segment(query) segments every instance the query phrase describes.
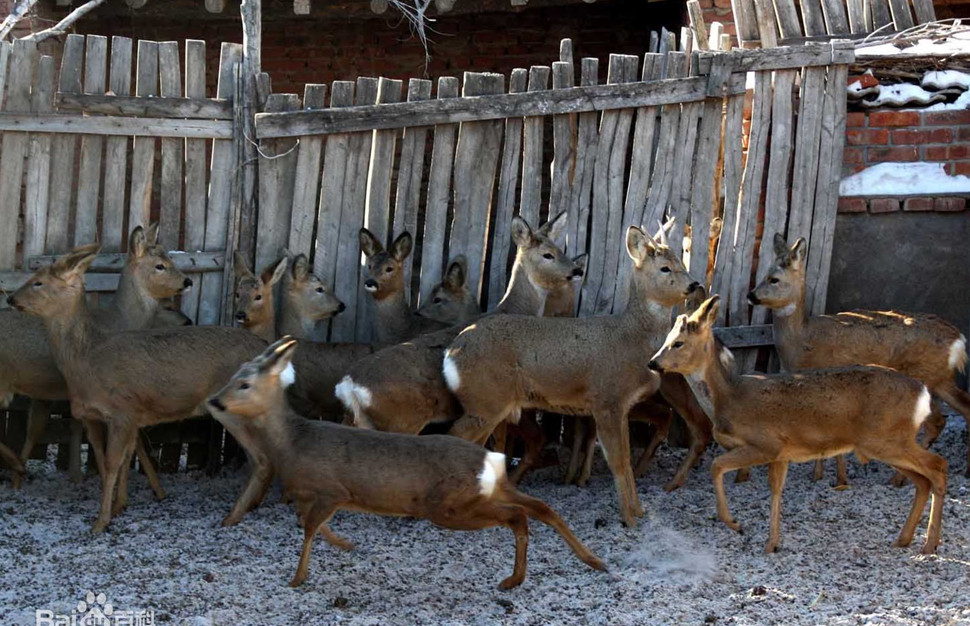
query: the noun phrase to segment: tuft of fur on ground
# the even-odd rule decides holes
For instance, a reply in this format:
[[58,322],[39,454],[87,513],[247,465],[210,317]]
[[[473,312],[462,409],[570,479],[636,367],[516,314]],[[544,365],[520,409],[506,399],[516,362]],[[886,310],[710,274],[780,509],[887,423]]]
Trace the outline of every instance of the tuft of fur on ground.
[[811,464],[792,466],[784,496],[782,552],[764,555],[769,505],[765,469],[755,469],[750,483],[726,486],[733,513],[745,530],[740,536],[716,520],[709,470],[716,449],[710,449],[683,489],[667,495],[662,489],[685,452],[662,448],[654,465],[637,484],[647,514],[635,530],[621,527],[612,481],[600,459],[587,489],[560,485],[561,467],[533,473],[521,488],[551,504],[590,548],[606,560],[611,572],[594,572],[577,560],[553,530],[532,521],[528,578],[520,588],[504,593],[495,588],[512,570],[513,536],[506,528],[472,533],[445,531],[422,521],[340,512],[332,519],[332,529],[358,546],[348,554],[316,541],[308,581],[297,590],[286,587],[298,561],[302,533],[290,506],[281,504],[278,487],[270,491],[264,504],[232,529],[219,526],[245,480],[245,469],[209,478],[200,472],[162,476],[169,498],[155,503],[142,475],[133,474],[129,509],[114,520],[104,536],[90,535],[100,489],[95,476],[76,486],[46,463],[32,462],[26,487],[14,493],[4,472],[0,486],[0,624],[34,624],[38,608],[68,614],[89,591],[104,593],[115,610],[155,610],[156,623],[198,626],[298,624],[616,624],[970,624],[970,494],[963,473],[966,444],[962,419],[952,419],[934,449],[948,459],[951,469],[939,556],[920,557],[921,536],[907,549],[891,548],[911,503],[912,487],[897,489],[888,485],[892,470],[875,462],[866,467],[850,460],[851,490],[833,491],[834,463],[828,462],[825,482],[811,482]]

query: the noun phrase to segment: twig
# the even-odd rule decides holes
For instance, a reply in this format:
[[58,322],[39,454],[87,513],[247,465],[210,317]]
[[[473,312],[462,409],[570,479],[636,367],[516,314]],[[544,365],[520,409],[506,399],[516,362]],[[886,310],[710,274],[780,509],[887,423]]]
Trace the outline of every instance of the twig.
[[425,53],[425,64],[424,69],[426,74],[431,58],[427,31],[431,30],[428,25],[429,22],[434,22],[435,20],[426,16],[426,12],[433,0],[388,0],[389,4],[393,6],[401,13],[403,18],[409,23],[411,30],[417,37],[424,49]]
[[24,38],[26,40],[37,42],[43,41],[49,38],[66,34],[67,29],[73,25],[79,19],[105,2],[105,0],[89,0],[88,2],[80,6],[66,16],[54,26],[45,30],[34,33]]
[[10,33],[19,21],[23,19],[32,8],[36,4],[37,0],[18,0],[10,14],[5,18],[0,26],[0,41],[4,40]]

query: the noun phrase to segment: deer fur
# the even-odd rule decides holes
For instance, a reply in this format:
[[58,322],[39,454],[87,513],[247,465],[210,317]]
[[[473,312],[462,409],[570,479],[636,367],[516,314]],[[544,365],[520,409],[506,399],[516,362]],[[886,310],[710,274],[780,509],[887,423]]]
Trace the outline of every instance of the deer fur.
[[464,415],[451,427],[451,434],[482,444],[496,424],[529,408],[592,416],[618,491],[623,522],[632,527],[643,513],[637,496],[631,466],[627,415],[633,405],[656,394],[661,378],[646,367],[642,353],[669,324],[670,310],[697,288],[674,251],[634,226],[627,231],[626,248],[633,263],[630,304],[620,315],[585,318],[541,318],[513,315],[484,318],[460,333],[445,352],[442,368],[445,381],[464,409]]
[[479,304],[466,286],[467,270],[467,262],[464,255],[458,255],[448,266],[441,283],[433,287],[429,297],[417,310],[417,315],[423,318],[430,319],[450,326],[467,323],[481,314]]
[[[67,384],[53,357],[48,333],[40,319],[12,310],[0,311],[0,401],[18,394],[31,397],[27,433],[19,458],[22,470],[36,443],[46,430],[52,402],[69,400]],[[157,243],[158,224],[152,224],[148,228],[136,227],[129,236],[128,251],[115,296],[108,307],[91,311],[94,323],[106,330],[126,330],[143,328],[168,322],[181,326],[185,318],[167,314],[161,303],[192,286],[192,282],[174,264],[163,247]],[[158,497],[165,497],[147,455],[139,440],[139,458]],[[71,458],[70,469],[72,479],[77,482],[82,478],[79,457],[75,454]],[[98,427],[87,423],[92,448],[104,439],[90,429]],[[14,478],[14,488],[20,487],[20,475]],[[100,449],[95,456],[100,460]],[[80,445],[79,439],[71,445]]]
[[[355,364],[337,387],[336,394],[343,403],[348,415],[348,422],[364,428],[411,434],[418,434],[427,424],[452,421],[461,415],[461,409],[445,383],[441,365],[444,350],[465,325],[459,324],[446,329],[421,336],[409,342],[387,348]],[[534,231],[522,217],[514,217],[511,228],[513,242],[518,246],[507,291],[494,313],[542,314],[549,299],[545,294],[552,293],[558,306],[567,301],[571,307],[573,300],[572,279],[582,276],[582,270],[566,257],[554,241],[566,222],[564,213]]]
[[767,464],[771,491],[770,535],[765,549],[768,554],[779,548],[780,536],[781,495],[790,461],[800,462],[853,452],[862,460],[877,459],[897,468],[913,481],[917,489],[911,511],[895,544],[900,547],[910,545],[929,496],[933,497],[923,554],[934,554],[940,539],[942,509],[946,488],[946,460],[920,447],[915,438],[930,413],[930,393],[925,385],[894,370],[876,366],[850,366],[771,375],[739,376],[734,370],[731,352],[716,342],[712,329],[717,318],[718,296],[712,297],[690,316],[680,315],[663,345],[649,363],[656,370],[698,376],[709,392],[713,406],[714,438],[728,451],[714,459],[712,470],[719,518],[731,529],[741,531],[728,510],[722,478],[727,471]]
[[322,323],[341,313],[346,309],[346,305],[335,296],[330,287],[311,272],[309,261],[305,254],[291,255],[287,252],[286,256],[290,259],[290,271],[285,274],[282,289],[281,311],[278,326],[280,335],[287,335],[302,339],[312,339],[316,336],[318,327]]
[[187,327],[107,333],[95,323],[84,298],[84,273],[96,257],[97,249],[89,247],[61,257],[52,265],[39,270],[8,299],[12,307],[42,318],[50,335],[53,356],[67,383],[73,416],[85,420],[98,420],[106,425],[108,438],[104,461],[105,475],[99,515],[92,530],[100,533],[127,502],[127,475],[139,428],[157,423],[178,420],[200,414],[209,395],[224,385],[243,362],[262,352],[266,344],[250,333],[239,329],[216,327]]
[[[890,367],[926,384],[932,394],[944,400],[963,415],[970,429],[970,396],[956,385],[954,375],[965,370],[967,362],[966,339],[956,327],[936,315],[862,310],[810,317],[805,306],[805,263],[808,251],[804,239],[799,239],[790,247],[781,235],[774,236],[775,261],[765,278],[748,296],[751,303],[772,309],[775,343],[782,366],[786,371],[857,364],[874,364]],[[946,422],[935,405],[933,415],[926,421],[924,443],[928,446],[935,440]],[[845,484],[844,461],[840,466],[839,484]],[[970,448],[968,448],[967,472],[970,476]]]
[[554,527],[580,559],[594,569],[605,570],[605,565],[576,537],[557,514],[543,502],[519,492],[506,478],[504,456],[447,436],[415,436],[369,431],[302,418],[287,405],[285,387],[292,375],[295,341],[286,337],[270,347],[254,361],[243,365],[229,383],[207,403],[220,421],[227,414],[251,424],[279,472],[286,491],[293,495],[305,533],[300,561],[290,586],[299,586],[306,580],[313,539],[319,532],[331,544],[345,551],[354,548],[350,542],[335,535],[327,524],[337,510],[423,518],[448,529],[473,530],[505,525],[515,533],[516,552],[513,574],[502,581],[500,589],[512,589],[525,579],[529,516]]

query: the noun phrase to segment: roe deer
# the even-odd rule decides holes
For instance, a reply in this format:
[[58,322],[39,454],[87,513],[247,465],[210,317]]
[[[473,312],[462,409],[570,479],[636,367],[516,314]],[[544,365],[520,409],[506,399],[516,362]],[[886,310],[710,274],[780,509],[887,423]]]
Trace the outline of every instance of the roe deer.
[[274,290],[276,285],[287,271],[288,260],[285,256],[277,262],[263,269],[258,277],[250,270],[246,261],[240,253],[236,251],[233,258],[236,286],[234,296],[234,321],[236,325],[247,330],[269,343],[276,340],[276,309],[274,299]]
[[633,405],[656,394],[660,386],[660,376],[646,367],[644,352],[660,342],[656,338],[669,323],[670,311],[697,287],[671,249],[632,226],[626,235],[626,249],[633,263],[630,304],[620,315],[585,318],[539,318],[523,316],[494,316],[483,319],[461,332],[446,350],[441,369],[447,385],[464,409],[464,415],[451,427],[451,434],[482,444],[495,426],[510,416],[514,422],[522,409],[534,408],[593,417],[618,492],[623,522],[631,527],[642,513],[632,473],[627,415]]
[[458,319],[437,319],[412,312],[406,296],[409,286],[404,284],[404,261],[412,251],[413,241],[409,232],[402,232],[387,250],[366,227],[359,230],[359,242],[366,259],[364,289],[372,295],[376,314],[374,320],[374,335],[378,341],[385,343],[401,343],[419,335],[444,329],[455,323],[465,323],[478,314],[478,305],[471,293],[464,286],[463,270],[457,299],[452,314],[459,315]]
[[[458,324],[447,329],[421,336],[409,342],[386,348],[355,364],[337,387],[336,394],[348,412],[348,420],[360,427],[417,435],[427,424],[452,421],[461,415],[461,410],[441,375],[441,360],[444,349],[466,325]],[[507,291],[494,313],[542,314],[546,307],[547,293],[555,294],[557,300],[573,302],[572,279],[582,276],[582,270],[566,257],[554,240],[567,221],[563,213],[534,232],[522,217],[513,218],[511,232],[517,251]],[[565,291],[568,295],[560,296],[559,291]]]
[[[775,261],[766,277],[747,297],[752,304],[766,306],[772,310],[775,343],[783,369],[788,371],[845,365],[872,364],[893,368],[926,384],[931,393],[941,398],[962,414],[970,428],[970,396],[955,384],[955,373],[964,371],[967,363],[966,340],[957,328],[936,315],[862,310],[810,317],[805,307],[805,265],[807,250],[804,239],[799,238],[791,248],[780,234],[774,236]],[[933,414],[924,427],[924,442],[927,447],[936,439],[946,422],[938,408],[934,406]],[[840,457],[838,484],[846,484],[844,460]],[[820,478],[821,464],[816,468],[816,476]],[[970,455],[966,469],[970,476]]]
[[916,492],[912,508],[895,545],[901,547],[910,545],[928,498],[932,494],[931,514],[922,553],[933,554],[940,540],[942,510],[946,487],[946,460],[920,447],[915,440],[921,426],[930,414],[930,393],[923,384],[892,369],[876,366],[851,366],[781,374],[740,376],[735,373],[731,352],[716,342],[713,333],[719,299],[716,295],[704,302],[691,316],[680,315],[660,350],[652,358],[649,365],[656,370],[698,375],[710,393],[713,404],[714,438],[729,451],[713,460],[712,469],[719,518],[732,530],[741,531],[728,510],[722,478],[727,471],[767,464],[771,496],[770,535],[765,549],[768,554],[778,549],[780,538],[781,496],[789,464],[853,452],[862,460],[877,459],[897,468],[915,484]]
[[[18,393],[31,398],[27,434],[20,455],[21,463],[25,464],[33,448],[46,429],[50,414],[51,402],[69,399],[67,384],[53,357],[48,333],[40,319],[12,310],[0,311],[0,403]],[[128,251],[115,296],[110,306],[92,311],[93,322],[105,330],[125,330],[143,328],[170,320],[179,325],[184,325],[184,317],[164,316],[160,303],[190,287],[193,283],[174,264],[163,247],[157,244],[157,223],[147,228],[136,227],[129,236]],[[140,439],[138,445],[139,458],[158,498],[165,497]],[[69,466],[72,479],[77,482],[82,479],[80,461],[77,452],[80,448],[80,430],[73,442]],[[87,423],[89,440],[100,470],[103,441],[97,426]],[[16,476],[14,486],[19,488],[20,480]]]
[[605,565],[574,535],[562,519],[542,501],[519,492],[506,478],[504,456],[447,436],[417,436],[367,431],[330,423],[303,419],[286,404],[285,388],[295,379],[292,359],[296,342],[286,337],[269,347],[263,354],[240,368],[229,383],[207,402],[212,412],[220,421],[226,414],[252,425],[279,471],[285,490],[293,496],[305,532],[300,562],[289,586],[298,586],[306,580],[313,539],[318,532],[331,544],[346,551],[354,548],[350,542],[335,535],[327,524],[334,513],[341,509],[385,515],[419,517],[446,528],[457,530],[474,530],[505,525],[515,533],[515,557],[513,574],[502,581],[500,589],[512,589],[525,579],[529,516],[555,528],[582,562],[597,570],[606,570]]
[[292,257],[288,252],[286,256],[291,259],[290,270],[284,277],[282,292],[282,311],[278,325],[280,335],[288,335],[301,339],[313,339],[316,335],[318,324],[344,311],[346,307],[333,293],[327,285],[311,272],[308,257],[304,253]]
[[469,322],[482,313],[479,305],[466,286],[467,268],[467,262],[464,255],[458,255],[448,266],[442,282],[434,286],[427,301],[418,308],[417,315],[429,319],[446,324],[450,326]]
[[201,414],[207,396],[225,384],[240,365],[262,351],[266,344],[250,333],[239,329],[195,326],[137,331],[106,332],[95,323],[84,298],[84,273],[96,257],[97,249],[86,248],[59,258],[53,265],[40,269],[7,300],[14,308],[42,318],[49,333],[54,360],[66,380],[73,414],[77,419],[104,421],[108,431],[103,488],[99,515],[93,527],[94,533],[103,531],[113,515],[123,509],[127,501],[126,484],[130,458],[135,448],[139,428],[160,422],[173,421]]

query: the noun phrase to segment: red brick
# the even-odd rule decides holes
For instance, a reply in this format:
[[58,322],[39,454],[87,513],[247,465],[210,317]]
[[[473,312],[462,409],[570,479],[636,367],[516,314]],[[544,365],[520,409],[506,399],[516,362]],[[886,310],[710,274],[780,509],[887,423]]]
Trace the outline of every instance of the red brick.
[[885,213],[899,211],[900,205],[898,200],[891,198],[877,198],[871,200],[869,204],[870,212],[875,213]]
[[965,210],[966,206],[966,199],[959,197],[939,197],[934,199],[934,210],[945,212],[957,212]]
[[731,0],[713,0],[714,7],[719,8],[731,8]]
[[869,114],[869,127],[879,127],[888,126],[892,127],[909,126],[916,126],[920,125],[920,113],[912,111],[876,111]]
[[970,124],[970,110],[952,110],[948,111],[924,112],[924,124],[929,125],[961,125]]
[[843,152],[843,163],[848,164],[861,164],[865,162],[864,155],[864,148],[858,148],[846,147]]
[[847,123],[846,121],[848,127],[864,127],[866,124],[866,114],[862,112],[851,112],[847,114]]
[[862,213],[867,212],[868,204],[865,198],[851,197],[843,197],[838,199],[838,213]]
[[876,129],[851,129],[846,132],[847,143],[851,146],[870,145],[886,145],[889,141],[889,131],[883,127]]
[[904,211],[932,211],[934,207],[934,198],[908,198],[904,200],[903,207]]
[[939,128],[935,129],[918,129],[896,130],[892,131],[892,141],[894,145],[924,144],[931,143],[946,143],[954,140],[952,129],[947,128]]
[[705,9],[713,8],[714,4],[713,5],[713,0],[699,0],[700,8]]
[[949,150],[947,146],[928,146],[924,148],[924,159],[931,161],[944,161],[948,159]]
[[958,161],[953,164],[952,172],[951,170],[950,175],[961,175],[970,176],[970,161]]
[[725,19],[726,16],[732,15],[732,12],[730,8],[723,8],[715,7],[714,13],[719,19],[718,21]]
[[966,145],[951,145],[948,149],[948,158],[956,160],[970,158],[970,146]]
[[958,129],[957,138],[961,141],[970,141],[970,126],[966,126]]
[[871,162],[882,162],[891,161],[895,162],[916,161],[919,159],[918,149],[914,146],[878,147],[869,147],[868,154],[868,160]]
[[724,33],[732,35],[735,48],[738,44],[737,37],[737,31],[736,26],[734,22],[725,22],[723,28]]

